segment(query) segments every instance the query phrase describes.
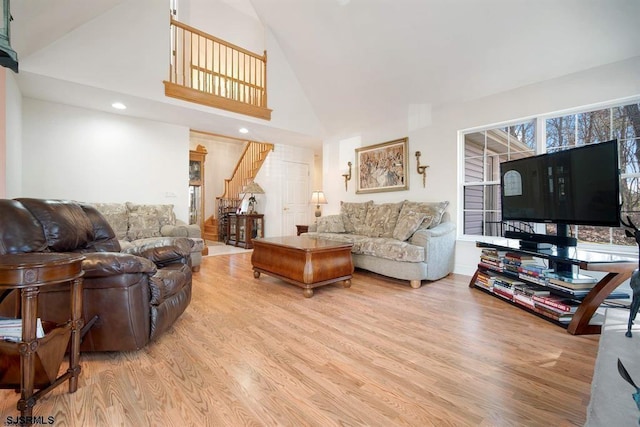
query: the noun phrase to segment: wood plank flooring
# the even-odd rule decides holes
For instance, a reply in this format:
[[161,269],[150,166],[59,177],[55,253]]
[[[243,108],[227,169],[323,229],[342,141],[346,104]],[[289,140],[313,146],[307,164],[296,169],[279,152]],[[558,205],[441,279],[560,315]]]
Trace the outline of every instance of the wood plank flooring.
[[[312,299],[303,298],[301,289],[266,275],[253,279],[249,253],[204,258],[200,272],[194,275],[193,302],[171,330],[154,343],[137,352],[82,354],[82,371],[77,392],[69,395],[65,384],[38,402],[33,415],[54,418],[56,426],[491,426],[576,426],[584,424],[599,336],[571,336],[565,330],[467,286],[470,277],[453,275],[415,290],[403,283],[357,269],[349,290],[339,284],[318,288]],[[15,407],[19,395],[9,390],[0,390],[0,425],[18,414]]]

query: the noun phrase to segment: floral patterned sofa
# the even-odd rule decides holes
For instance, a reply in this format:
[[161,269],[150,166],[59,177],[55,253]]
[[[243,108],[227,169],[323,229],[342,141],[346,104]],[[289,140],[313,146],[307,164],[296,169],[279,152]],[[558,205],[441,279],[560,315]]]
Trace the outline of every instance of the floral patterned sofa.
[[321,238],[353,243],[352,254],[355,267],[402,280],[409,280],[412,288],[420,288],[422,280],[437,280],[451,273],[454,265],[455,227],[445,210],[449,202],[419,202],[407,201],[377,204],[372,201],[358,203],[341,202],[341,214],[320,217],[317,224],[312,225],[304,235],[314,238]]
[[205,243],[201,236],[201,231],[199,225],[189,225],[176,218],[172,204],[138,204],[130,202],[124,203],[91,203],[105,218],[114,231],[123,251],[132,246],[131,242],[143,239],[151,239],[161,237],[187,237],[191,242],[191,257],[192,271],[199,271],[202,258],[202,252],[205,248]]

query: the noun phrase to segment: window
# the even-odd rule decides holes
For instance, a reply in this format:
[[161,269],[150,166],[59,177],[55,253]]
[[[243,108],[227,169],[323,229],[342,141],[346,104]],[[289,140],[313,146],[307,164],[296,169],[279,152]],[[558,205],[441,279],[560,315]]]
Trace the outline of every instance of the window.
[[[541,118],[504,127],[464,133],[463,234],[479,236],[502,236],[508,227],[529,231],[544,232],[545,226],[528,223],[501,223],[500,204],[500,187],[499,164],[504,161],[549,152],[553,152],[588,144],[618,139],[620,156],[622,213],[623,218],[629,217],[640,228],[640,102],[565,115]],[[636,245],[634,239],[626,237],[623,228],[580,226],[570,226],[571,235],[583,243],[623,245]],[[555,234],[555,225],[546,225],[546,233]],[[538,120],[542,131],[538,138],[535,131]]]
[[[500,204],[500,162],[531,156],[536,153],[535,120],[508,126],[464,134],[464,161],[465,167],[463,196],[464,200],[463,217],[463,224],[464,234],[488,236],[503,236],[504,225],[501,221]],[[526,229],[530,229],[529,225],[525,224]]]

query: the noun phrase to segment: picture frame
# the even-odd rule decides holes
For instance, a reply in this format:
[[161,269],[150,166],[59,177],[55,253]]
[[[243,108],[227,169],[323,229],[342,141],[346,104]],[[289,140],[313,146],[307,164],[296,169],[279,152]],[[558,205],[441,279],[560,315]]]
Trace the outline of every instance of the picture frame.
[[408,157],[408,137],[398,139],[370,146],[358,148],[356,150],[356,194],[360,194],[380,192],[409,190]]

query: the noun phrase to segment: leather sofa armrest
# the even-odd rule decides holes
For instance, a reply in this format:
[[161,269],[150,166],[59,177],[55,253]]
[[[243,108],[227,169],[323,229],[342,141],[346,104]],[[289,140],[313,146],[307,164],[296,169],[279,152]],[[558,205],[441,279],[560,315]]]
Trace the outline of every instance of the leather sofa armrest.
[[157,265],[162,266],[173,263],[179,263],[188,264],[190,260],[191,247],[192,243],[187,237],[155,237],[153,238],[139,239],[131,242],[132,245],[123,250],[123,252],[145,258],[151,261]]
[[85,258],[82,264],[85,278],[106,277],[122,274],[144,273],[152,276],[157,270],[156,265],[148,259],[136,256],[131,254],[112,252],[95,252],[93,253],[85,253]]

